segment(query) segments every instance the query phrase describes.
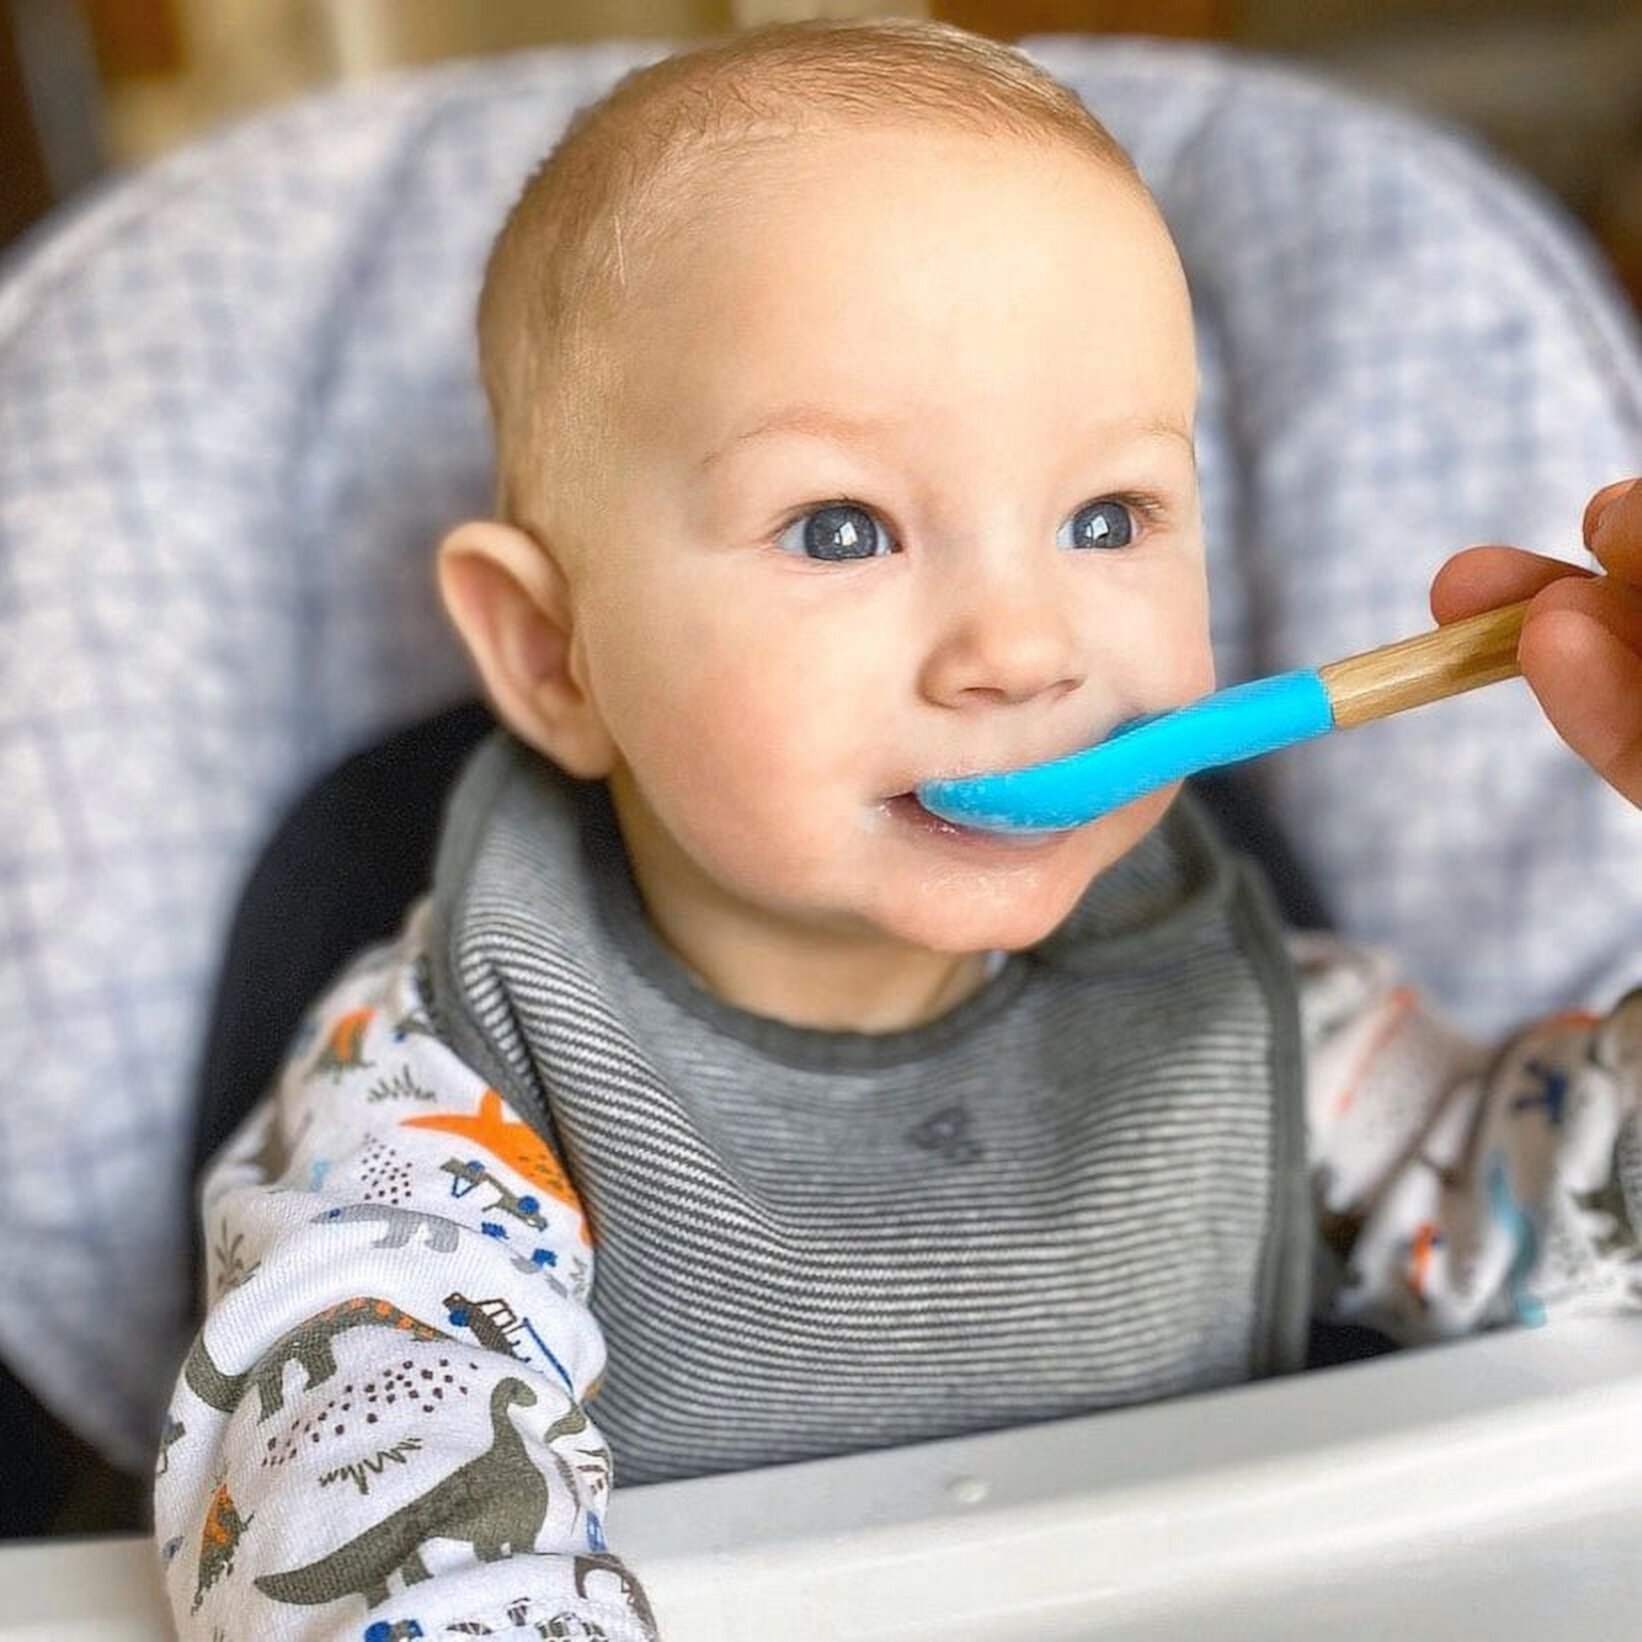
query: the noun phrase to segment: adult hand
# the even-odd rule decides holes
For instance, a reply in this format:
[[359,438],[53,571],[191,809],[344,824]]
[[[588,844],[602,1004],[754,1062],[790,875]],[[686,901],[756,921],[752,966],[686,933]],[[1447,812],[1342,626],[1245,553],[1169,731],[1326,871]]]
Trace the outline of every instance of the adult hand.
[[1625,797],[1642,808],[1642,481],[1630,479],[1607,486],[1593,496],[1583,516],[1584,541],[1608,574],[1600,577],[1576,565],[1510,547],[1481,545],[1458,553],[1441,567],[1431,587],[1431,610],[1439,625],[1491,608],[1532,598],[1517,650],[1524,675],[1550,721],[1567,743]]

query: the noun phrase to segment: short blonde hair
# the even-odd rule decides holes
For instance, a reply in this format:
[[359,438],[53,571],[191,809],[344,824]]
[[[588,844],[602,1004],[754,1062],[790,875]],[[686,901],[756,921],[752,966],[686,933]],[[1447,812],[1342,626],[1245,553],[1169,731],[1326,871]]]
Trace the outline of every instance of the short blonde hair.
[[916,124],[1072,147],[1140,184],[1128,155],[1071,91],[1015,49],[946,24],[900,19],[782,24],[746,31],[631,71],[603,98],[580,111],[526,184],[491,249],[478,310],[479,361],[496,437],[498,516],[547,540],[554,536],[569,493],[587,491],[609,440],[619,368],[607,336],[632,283],[696,189],[709,184],[731,149],[837,127]]

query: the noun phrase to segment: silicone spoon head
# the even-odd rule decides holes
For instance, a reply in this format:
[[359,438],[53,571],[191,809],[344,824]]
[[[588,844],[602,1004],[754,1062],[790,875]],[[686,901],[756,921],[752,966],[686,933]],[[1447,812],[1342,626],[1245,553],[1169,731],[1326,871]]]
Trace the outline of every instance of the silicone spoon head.
[[1085,824],[1158,788],[1202,770],[1240,761],[1328,732],[1334,722],[1327,690],[1316,671],[1281,674],[1233,687],[1174,710],[1129,721],[1095,746],[1053,761],[1013,771],[926,783],[917,788],[917,799],[934,814],[957,824],[997,831],[1061,830]]

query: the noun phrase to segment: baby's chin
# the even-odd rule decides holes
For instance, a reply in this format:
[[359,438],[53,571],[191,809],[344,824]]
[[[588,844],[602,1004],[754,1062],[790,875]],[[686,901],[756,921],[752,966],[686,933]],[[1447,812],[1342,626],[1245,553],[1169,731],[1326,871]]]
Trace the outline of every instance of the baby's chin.
[[1057,834],[1026,835],[1017,841],[956,836],[916,821],[888,839],[898,858],[879,880],[870,905],[861,909],[881,933],[926,950],[955,953],[1025,949],[1047,938],[1069,917],[1094,880],[1151,831],[1167,808],[1172,791],[1154,794],[1084,827]]
[[923,905],[882,909],[872,920],[878,932],[902,944],[925,951],[953,955],[1025,950],[1050,937],[1076,906],[1078,894],[1049,897],[1018,898],[1008,907],[963,904],[962,898],[943,898],[940,905]]

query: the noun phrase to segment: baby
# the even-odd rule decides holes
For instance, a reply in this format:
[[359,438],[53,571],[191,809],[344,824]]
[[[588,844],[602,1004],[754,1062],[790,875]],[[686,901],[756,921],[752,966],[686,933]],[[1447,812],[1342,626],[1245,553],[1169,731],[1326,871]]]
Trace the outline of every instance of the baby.
[[[1403,1342],[1636,1301],[1642,999],[1550,1020],[1487,1052],[1439,1024],[1378,956],[1280,928],[1263,886],[1173,789],[1066,833],[1007,839],[937,822],[911,795],[924,780],[1051,759],[1212,687],[1193,450],[1195,367],[1187,286],[1162,218],[1123,153],[1071,95],[1011,50],[932,24],[790,26],[746,35],[641,70],[580,118],[524,191],[491,255],[478,328],[499,454],[499,518],[457,528],[440,550],[441,591],[507,731],[481,749],[450,804],[433,888],[394,943],[360,957],[315,1009],[276,1088],[211,1170],[204,1201],[233,1247],[168,1420],[155,1512],[175,1615],[190,1636],[656,1636],[656,1616],[605,1527],[609,1489],[1051,1419],[1302,1367],[1308,1317],[1367,1321]],[[1455,564],[1438,596],[1449,614],[1528,593],[1569,569],[1495,555]],[[1570,674],[1568,620],[1627,631],[1567,593],[1539,631],[1548,702]]]

